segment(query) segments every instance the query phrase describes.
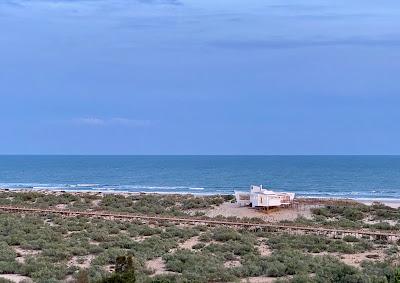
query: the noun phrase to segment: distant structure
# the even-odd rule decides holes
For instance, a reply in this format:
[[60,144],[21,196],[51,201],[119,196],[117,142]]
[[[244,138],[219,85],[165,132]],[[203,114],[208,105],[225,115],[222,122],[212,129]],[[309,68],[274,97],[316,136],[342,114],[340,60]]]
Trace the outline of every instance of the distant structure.
[[279,192],[275,192],[271,190],[265,189],[261,185],[259,186],[252,185],[249,192],[245,192],[235,191],[236,202],[242,206],[251,206],[255,208],[267,208],[265,209],[276,207],[287,207],[292,205],[294,201],[295,193]]

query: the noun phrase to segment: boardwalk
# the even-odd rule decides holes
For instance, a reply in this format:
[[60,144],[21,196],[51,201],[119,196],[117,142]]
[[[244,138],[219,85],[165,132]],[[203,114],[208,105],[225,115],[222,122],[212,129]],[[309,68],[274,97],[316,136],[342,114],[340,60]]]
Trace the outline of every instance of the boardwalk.
[[233,221],[214,220],[210,219],[188,218],[140,215],[132,214],[115,213],[100,211],[82,211],[53,209],[46,209],[22,207],[10,206],[0,206],[0,211],[19,213],[40,214],[59,214],[65,216],[80,216],[118,219],[135,220],[178,223],[189,224],[200,224],[214,226],[227,226],[247,228],[256,230],[257,229],[292,232],[297,232],[340,236],[349,235],[377,238],[391,240],[400,240],[400,233],[394,233],[365,230],[353,230],[339,229],[305,226],[286,225],[270,223],[256,223]]

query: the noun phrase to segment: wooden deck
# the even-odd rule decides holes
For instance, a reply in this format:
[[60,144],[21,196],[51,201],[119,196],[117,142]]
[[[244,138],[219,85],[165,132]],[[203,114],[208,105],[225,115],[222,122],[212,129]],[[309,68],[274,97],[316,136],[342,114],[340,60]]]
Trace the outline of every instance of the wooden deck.
[[187,224],[199,224],[213,226],[225,226],[247,228],[250,230],[256,230],[258,229],[270,231],[279,231],[291,233],[307,233],[328,235],[335,236],[339,236],[351,235],[365,237],[370,237],[389,240],[400,240],[400,232],[392,232],[375,231],[363,229],[359,230],[337,229],[320,227],[288,225],[271,223],[255,223],[247,222],[215,220],[211,219],[189,218],[176,217],[154,216],[120,213],[115,213],[100,211],[82,211],[55,209],[46,209],[10,206],[0,206],[0,211],[27,214],[57,214],[69,217],[79,216],[105,218],[106,219],[117,219],[136,220],[158,222],[180,223]]

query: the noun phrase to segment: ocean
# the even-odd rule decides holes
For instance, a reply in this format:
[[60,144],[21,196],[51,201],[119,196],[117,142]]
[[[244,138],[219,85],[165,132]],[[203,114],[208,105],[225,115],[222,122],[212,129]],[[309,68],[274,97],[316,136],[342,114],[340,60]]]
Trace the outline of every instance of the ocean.
[[390,200],[400,198],[400,156],[0,156],[0,188],[38,190],[43,189],[73,191],[135,192],[210,194],[231,194],[236,190],[247,190],[251,184],[261,184],[274,190],[290,191],[306,197],[323,197]]

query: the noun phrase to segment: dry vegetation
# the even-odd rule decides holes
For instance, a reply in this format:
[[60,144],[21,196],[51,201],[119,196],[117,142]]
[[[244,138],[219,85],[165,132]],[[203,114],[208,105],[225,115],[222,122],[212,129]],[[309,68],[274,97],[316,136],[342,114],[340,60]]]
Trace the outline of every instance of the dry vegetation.
[[[146,223],[130,221],[97,219],[84,217],[66,218],[56,215],[27,215],[0,213],[0,277],[4,280],[46,282],[121,282],[270,282],[345,282],[375,283],[398,282],[400,274],[398,270],[399,258],[398,243],[388,242],[384,239],[366,239],[349,236],[335,239],[320,235],[292,235],[259,231],[236,230],[224,227],[173,225],[166,223]],[[205,217],[206,211],[231,200],[231,197],[212,196],[202,197],[167,195],[133,195],[128,197],[123,195],[57,194],[3,192],[0,196],[0,204],[87,210],[101,210],[159,215],[188,216]],[[400,210],[380,205],[368,206],[356,204],[346,205],[325,205],[312,210],[313,217],[309,219],[301,218],[293,221],[304,224],[339,227],[363,227],[388,230],[398,229]],[[132,256],[132,260],[125,269],[117,259],[126,256]]]

